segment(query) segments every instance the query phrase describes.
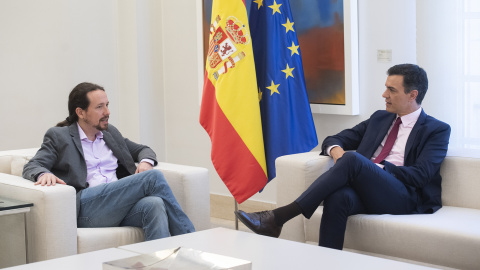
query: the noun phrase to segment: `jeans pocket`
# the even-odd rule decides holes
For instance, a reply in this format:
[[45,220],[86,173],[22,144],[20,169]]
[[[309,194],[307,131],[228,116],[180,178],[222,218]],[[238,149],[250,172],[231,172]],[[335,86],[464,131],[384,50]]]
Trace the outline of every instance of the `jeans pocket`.
[[89,217],[78,217],[77,220],[77,226],[80,228],[84,227],[82,228],[94,227],[92,222],[91,221]]

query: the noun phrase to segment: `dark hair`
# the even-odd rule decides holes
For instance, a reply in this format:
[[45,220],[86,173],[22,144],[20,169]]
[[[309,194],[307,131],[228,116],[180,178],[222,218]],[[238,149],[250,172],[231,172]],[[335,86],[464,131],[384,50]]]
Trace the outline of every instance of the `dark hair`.
[[92,83],[83,82],[79,84],[73,88],[69,95],[68,106],[69,115],[64,121],[60,122],[56,125],[57,127],[68,126],[78,121],[78,116],[76,113],[76,108],[80,108],[84,110],[88,108],[90,104],[90,100],[88,99],[87,94],[92,91],[99,90],[105,91],[103,87]]
[[403,84],[406,94],[411,92],[413,90],[417,90],[418,92],[416,99],[417,104],[421,104],[428,89],[428,80],[427,75],[424,69],[423,69],[417,65],[411,64],[400,64],[392,67],[388,69],[387,73],[389,76],[394,75],[403,75]]

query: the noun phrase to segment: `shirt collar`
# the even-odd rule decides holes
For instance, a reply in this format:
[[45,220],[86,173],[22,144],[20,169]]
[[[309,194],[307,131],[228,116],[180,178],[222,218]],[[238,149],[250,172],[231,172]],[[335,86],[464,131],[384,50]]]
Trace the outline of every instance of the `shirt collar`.
[[409,114],[405,115],[401,117],[402,123],[404,127],[409,127],[414,125],[418,119],[421,113],[422,109],[421,106],[420,108],[413,112]]
[[[82,141],[86,141],[84,140],[90,141],[81,127],[78,123],[77,121],[76,123],[78,128],[80,139]],[[103,139],[103,133],[100,131],[99,131],[95,134],[97,139]]]

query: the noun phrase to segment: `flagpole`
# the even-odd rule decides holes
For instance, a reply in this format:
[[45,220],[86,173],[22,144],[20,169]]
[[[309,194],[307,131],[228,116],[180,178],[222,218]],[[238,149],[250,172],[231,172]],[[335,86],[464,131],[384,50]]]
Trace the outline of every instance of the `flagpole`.
[[[238,218],[235,214],[235,229],[237,230],[239,229],[238,224]],[[235,207],[235,211],[238,211],[238,204],[236,200],[234,198]]]

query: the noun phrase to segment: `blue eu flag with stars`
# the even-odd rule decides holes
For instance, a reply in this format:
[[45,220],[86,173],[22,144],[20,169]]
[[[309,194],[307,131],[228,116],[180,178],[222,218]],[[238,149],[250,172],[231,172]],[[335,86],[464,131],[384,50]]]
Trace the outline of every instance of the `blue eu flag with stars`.
[[307,95],[300,51],[293,18],[288,0],[253,0],[250,9],[249,21],[254,55],[260,104],[268,177],[269,182],[275,177],[275,159],[279,156],[311,151],[318,143],[317,136]]

